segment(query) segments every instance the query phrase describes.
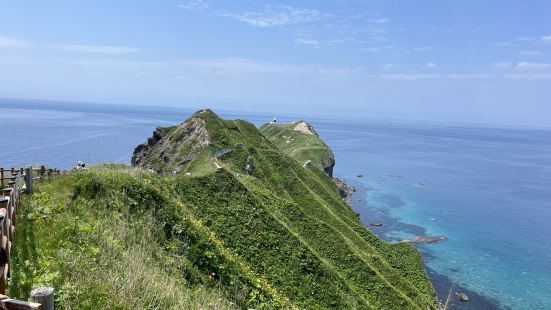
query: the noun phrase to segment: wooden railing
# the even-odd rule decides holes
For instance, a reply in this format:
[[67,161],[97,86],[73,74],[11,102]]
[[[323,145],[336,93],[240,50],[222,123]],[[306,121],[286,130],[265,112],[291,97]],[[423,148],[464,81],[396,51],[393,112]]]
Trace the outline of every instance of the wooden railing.
[[13,188],[13,186],[18,175],[25,178],[25,183],[28,188],[26,191],[27,193],[32,194],[32,181],[59,175],[62,171],[59,169],[48,168],[45,166],[41,166],[37,168],[30,167],[17,169],[15,168],[6,169],[4,168],[0,168],[0,184],[3,189],[6,185]]
[[[57,169],[48,169],[44,166],[37,168],[30,167],[17,169],[13,168],[9,169],[0,168],[0,182],[4,191],[0,197],[0,228],[1,232],[0,253],[0,309],[5,310],[35,310],[42,309],[46,310],[53,309],[53,293],[45,299],[43,294],[39,297],[34,297],[32,292],[30,300],[39,301],[45,304],[46,308],[40,303],[23,301],[11,299],[4,295],[8,281],[10,269],[10,258],[16,225],[17,214],[20,206],[20,195],[25,194],[31,195],[33,191],[33,182],[52,177],[61,174],[61,170]],[[44,293],[44,288],[39,291]],[[36,177],[34,176],[36,171]]]

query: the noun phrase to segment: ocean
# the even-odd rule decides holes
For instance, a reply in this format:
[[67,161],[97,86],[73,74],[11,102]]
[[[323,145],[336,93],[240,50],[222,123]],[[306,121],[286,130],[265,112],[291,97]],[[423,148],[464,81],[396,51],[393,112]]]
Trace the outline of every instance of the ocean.
[[[394,242],[420,235],[448,237],[439,243],[416,245],[422,253],[428,270],[439,296],[444,298],[452,284],[455,291],[466,292],[470,299],[467,303],[454,302],[454,309],[508,308],[515,309],[551,309],[551,130],[500,128],[439,123],[400,121],[328,119],[296,115],[280,115],[278,121],[305,119],[313,125],[321,136],[333,149],[336,159],[335,174],[357,188],[350,205],[358,212],[363,223],[383,239]],[[157,126],[170,125],[182,122],[195,111],[186,109],[52,102],[0,99],[0,112],[3,131],[3,144],[0,160],[0,166],[5,167],[43,164],[68,170],[79,161],[96,164],[108,162],[129,163],[134,147],[146,140]],[[247,119],[258,125],[270,121],[273,116],[261,113],[216,111],[223,117]],[[383,223],[381,227],[370,227],[371,222]]]

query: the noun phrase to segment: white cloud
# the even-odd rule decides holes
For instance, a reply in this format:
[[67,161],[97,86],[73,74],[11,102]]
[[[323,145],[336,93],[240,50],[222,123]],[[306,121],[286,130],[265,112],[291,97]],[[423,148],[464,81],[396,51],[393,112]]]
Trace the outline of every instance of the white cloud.
[[378,52],[384,50],[392,49],[394,47],[392,46],[383,46],[379,47],[369,47],[361,48],[360,50],[367,52]]
[[515,40],[519,41],[524,42],[531,42],[538,41],[538,38],[537,37],[523,36],[521,37],[519,37]]
[[492,43],[493,46],[500,47],[508,47],[513,45],[513,43],[511,42],[495,42],[497,43]]
[[320,75],[339,76],[346,76],[354,71],[347,68],[336,68],[313,65],[301,65],[279,64],[259,62],[251,59],[243,58],[208,58],[206,59],[190,59],[177,62],[175,66],[192,68],[202,70],[208,70],[206,72],[224,75],[224,74],[237,75],[254,73],[271,74],[300,75],[311,75],[316,76]]
[[0,48],[20,48],[29,47],[33,45],[29,42],[20,40],[8,37],[1,37],[0,35]]
[[542,54],[542,52],[541,51],[529,50],[524,50],[519,52],[519,54],[523,56],[537,56]]
[[397,64],[385,64],[384,66],[383,64],[383,69],[386,70],[391,70],[399,67],[399,65]]
[[551,44],[551,35],[545,35],[540,37],[530,36],[524,36],[516,38],[517,41],[522,42],[534,44],[540,45],[538,44]]
[[548,74],[545,73],[541,74],[507,74],[504,76],[506,79],[517,80],[551,80],[551,74]]
[[437,65],[435,63],[429,62],[431,63],[427,63],[426,62],[425,67],[431,69],[436,67]]
[[416,74],[392,74],[380,75],[379,77],[387,79],[398,80],[420,80],[439,79],[460,80],[481,79],[485,79],[493,76],[486,74],[432,74],[418,73]]
[[307,9],[284,5],[266,5],[262,11],[252,11],[240,13],[220,12],[217,14],[220,16],[231,18],[235,20],[243,22],[255,27],[267,28],[272,27],[278,27],[318,20],[328,16],[314,9]]
[[294,42],[299,45],[317,46],[321,45],[319,40],[311,39],[299,38],[295,38]]
[[372,41],[376,41],[383,42],[389,41],[389,39],[381,36],[376,36],[368,38]]
[[110,46],[102,46],[80,45],[60,45],[55,48],[62,50],[78,52],[87,53],[112,54],[112,55],[123,54],[136,53],[142,50],[139,48],[132,47]]
[[389,22],[391,20],[384,18],[380,18],[376,19],[372,19],[367,21],[371,23],[381,24],[385,24]]
[[16,68],[20,66],[41,67],[42,65],[63,68],[77,72],[79,76],[100,77],[112,78],[114,76],[125,76],[129,79],[140,77],[154,80],[158,77],[164,76],[172,81],[184,77],[194,80],[221,78],[226,82],[230,79],[244,79],[260,77],[296,78],[317,79],[343,79],[361,70],[360,68],[332,67],[327,66],[262,62],[257,60],[244,58],[206,58],[184,59],[168,62],[129,60],[125,58],[97,58],[93,57],[87,58],[60,57],[56,58],[49,58],[47,62],[42,59],[25,59],[20,62],[9,59],[0,58],[0,67],[5,63]]
[[192,11],[200,11],[198,12],[204,11],[210,7],[209,2],[205,0],[189,0],[182,3],[178,4],[178,7],[184,9]]
[[531,70],[550,69],[551,67],[551,63],[540,63],[524,62],[520,62],[515,66],[519,69],[526,70]]
[[368,47],[370,48],[365,48],[361,49],[364,51],[371,52],[376,52],[380,50],[380,48],[372,47]]
[[505,69],[510,67],[511,65],[511,63],[507,62],[497,62],[492,64],[493,66],[494,67],[500,69]]
[[414,51],[416,52],[427,51],[435,50],[436,48],[432,46],[425,46],[423,47],[414,47],[413,50]]

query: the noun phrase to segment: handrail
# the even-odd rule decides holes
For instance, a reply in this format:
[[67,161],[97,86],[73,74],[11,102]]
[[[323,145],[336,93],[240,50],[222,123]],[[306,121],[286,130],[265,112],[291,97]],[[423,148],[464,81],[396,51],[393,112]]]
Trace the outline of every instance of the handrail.
[[[63,172],[58,169],[48,169],[44,166],[41,167],[36,169],[31,167],[17,169],[13,168],[8,169],[0,168],[0,183],[3,189],[0,199],[0,309],[4,310],[49,310],[49,308],[53,309],[53,291],[51,296],[47,296],[51,301],[44,304],[47,309],[44,309],[41,303],[23,301],[12,299],[4,295],[8,284],[11,251],[16,225],[17,214],[20,206],[20,195],[24,193],[31,196],[33,189],[33,181],[38,181],[58,175]],[[33,177],[34,170],[38,172],[37,176]],[[6,180],[8,187],[4,188]],[[31,299],[33,297],[31,291]]]

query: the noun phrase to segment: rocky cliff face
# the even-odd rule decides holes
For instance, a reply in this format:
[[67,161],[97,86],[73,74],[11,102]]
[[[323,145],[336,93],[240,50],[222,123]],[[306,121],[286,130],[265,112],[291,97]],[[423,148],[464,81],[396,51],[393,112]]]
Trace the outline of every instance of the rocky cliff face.
[[321,160],[323,170],[328,176],[333,177],[333,170],[336,162],[335,161],[333,154],[330,155],[322,158],[322,162]]
[[169,127],[159,127],[154,131],[152,136],[143,144],[136,147],[131,161],[132,166],[151,169],[159,173],[164,173],[178,171],[182,165],[193,160],[200,151],[211,143],[211,138],[206,126],[205,121],[200,118],[194,117],[189,120],[177,126]]

